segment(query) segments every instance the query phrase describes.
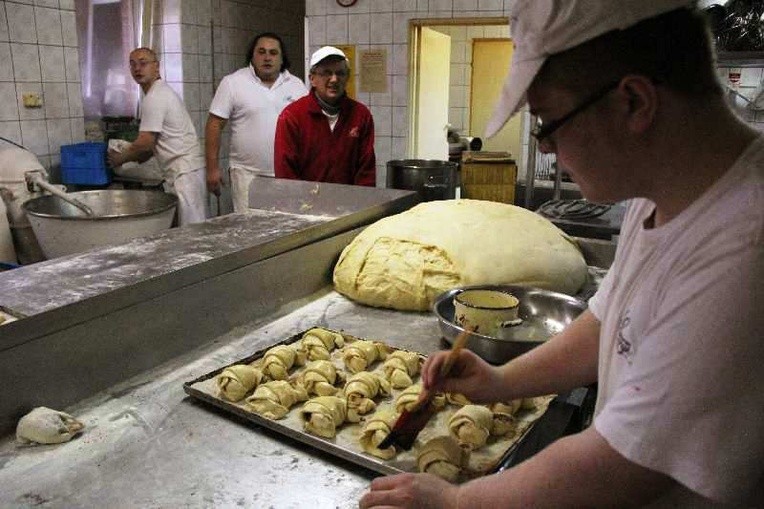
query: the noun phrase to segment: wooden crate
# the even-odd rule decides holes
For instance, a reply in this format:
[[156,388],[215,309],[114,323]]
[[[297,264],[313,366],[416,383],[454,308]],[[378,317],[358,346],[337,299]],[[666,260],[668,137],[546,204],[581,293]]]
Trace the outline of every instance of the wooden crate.
[[495,201],[512,204],[514,203],[517,174],[517,167],[509,152],[463,152],[461,167],[461,198]]

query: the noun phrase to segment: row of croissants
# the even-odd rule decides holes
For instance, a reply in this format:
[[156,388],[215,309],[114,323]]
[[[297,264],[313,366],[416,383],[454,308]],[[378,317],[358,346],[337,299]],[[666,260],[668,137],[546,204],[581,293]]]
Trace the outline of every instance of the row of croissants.
[[[304,402],[299,412],[305,432],[325,438],[333,438],[343,423],[363,423],[359,440],[362,449],[367,453],[385,460],[392,459],[398,452],[394,446],[384,449],[377,448],[391,430],[402,411],[410,409],[418,401],[422,386],[414,381],[424,360],[418,353],[394,349],[384,343],[357,339],[349,342],[342,334],[322,328],[308,330],[297,342],[271,347],[261,358],[250,364],[238,364],[227,367],[217,376],[218,397],[233,402],[240,402],[249,410],[263,417],[276,420],[284,418],[297,403]],[[461,394],[439,394],[433,403],[439,410],[450,404],[462,407],[448,420],[448,435],[434,438],[421,446],[418,456],[419,469],[453,481],[465,465],[471,452],[484,446],[490,437],[507,435],[514,430],[515,415],[522,408],[533,408],[533,400],[498,403],[486,406],[472,404]],[[392,406],[377,411],[377,399],[392,395],[392,389],[401,390]],[[332,361],[332,352],[338,348],[345,370],[338,369]],[[382,369],[374,372],[367,370],[378,361],[383,361]],[[295,367],[303,367],[296,375],[289,375]]]

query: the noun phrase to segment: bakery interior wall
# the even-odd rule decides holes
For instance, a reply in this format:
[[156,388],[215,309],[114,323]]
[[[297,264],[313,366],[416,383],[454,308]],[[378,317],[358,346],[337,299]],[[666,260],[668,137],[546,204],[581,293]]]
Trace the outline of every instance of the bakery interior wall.
[[[511,0],[358,0],[356,4],[347,8],[339,6],[335,0],[306,0],[306,12],[310,52],[325,44],[348,44],[356,46],[356,50],[386,48],[388,59],[387,73],[388,93],[358,93],[358,99],[369,106],[374,116],[376,129],[377,183],[384,186],[387,160],[408,156],[409,116],[409,75],[409,20],[424,18],[432,29],[442,19],[452,37],[452,59],[463,59],[452,63],[449,120],[452,125],[463,129],[468,125],[469,73],[464,73],[468,63],[470,41],[477,36],[478,27],[465,27],[451,24],[455,20],[470,18],[485,18],[506,17]],[[735,86],[737,91],[749,98],[755,97],[763,77],[764,63],[740,68],[721,62],[719,69],[720,79],[725,84],[731,69],[733,75],[740,70],[739,82]],[[521,123],[523,135],[522,153],[518,162],[518,180],[525,178],[529,116],[526,112]],[[764,130],[764,113],[744,106],[736,108],[742,117],[757,128]],[[506,33],[494,33],[495,27],[484,27],[483,37],[507,37]],[[701,7],[717,2],[704,0]]]
[[[335,0],[293,0],[278,2],[262,0],[144,0],[154,6],[155,12],[152,29],[157,36],[156,45],[162,55],[165,77],[183,96],[201,137],[209,103],[220,78],[240,66],[247,43],[254,33],[268,29],[282,34],[288,47],[295,74],[302,76],[305,56],[304,21],[309,27],[308,54],[323,44],[353,44],[358,49],[386,48],[388,92],[384,93],[359,93],[357,97],[371,108],[377,128],[378,186],[384,186],[386,160],[407,156],[408,118],[408,51],[409,19],[446,20],[506,16],[511,0],[359,0],[350,8],[340,7]],[[76,26],[75,0],[0,0],[0,136],[24,145],[37,155],[43,165],[57,175],[60,145],[86,141],[79,62],[81,55]],[[755,98],[760,89],[764,64],[741,67],[733,63],[721,63],[719,71],[722,82],[734,81],[735,90],[749,99]],[[465,126],[465,105],[468,83],[453,81],[450,120],[454,126]],[[764,113],[737,98],[739,114],[757,128],[764,128]],[[21,97],[26,93],[40,94],[43,107],[25,108]],[[468,55],[466,40],[453,42]],[[464,69],[468,62],[454,62],[451,69]],[[224,142],[222,154],[223,164],[228,161]],[[225,198],[222,208],[230,207],[230,198]],[[459,72],[451,72],[459,80]]]
[[[54,180],[59,173],[61,145],[85,141],[99,137],[97,130],[84,115],[82,81],[80,66],[83,38],[78,36],[76,8],[83,0],[0,0],[0,135],[30,149],[51,173]],[[132,0],[152,7],[151,25],[152,45],[160,54],[162,76],[182,96],[193,119],[201,142],[210,101],[221,78],[244,64],[246,48],[253,35],[262,31],[274,31],[282,36],[289,51],[293,73],[303,78],[305,4],[303,0],[274,1],[266,0]],[[42,107],[29,109],[22,104],[23,93],[40,94]],[[232,211],[230,196],[223,196],[222,212]],[[227,131],[221,151],[222,164],[227,164]],[[128,70],[126,59],[121,70]]]

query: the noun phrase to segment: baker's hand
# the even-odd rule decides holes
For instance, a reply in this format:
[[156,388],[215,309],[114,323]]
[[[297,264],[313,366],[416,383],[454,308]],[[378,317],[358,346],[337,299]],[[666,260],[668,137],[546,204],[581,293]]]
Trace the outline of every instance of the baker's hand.
[[113,149],[109,149],[107,153],[107,159],[110,167],[114,168],[120,166],[124,163],[123,157],[121,153]]
[[208,166],[206,170],[206,183],[208,192],[213,194],[218,197],[220,196],[222,187],[224,184],[221,171],[218,165]]
[[371,483],[370,490],[359,500],[359,508],[363,509],[375,507],[404,508],[424,508],[447,509],[458,508],[457,500],[459,487],[451,484],[431,474],[417,474],[405,473],[392,476],[376,478]]
[[492,366],[471,351],[464,349],[459,352],[457,358],[446,377],[440,374],[441,367],[450,352],[442,351],[428,357],[422,369],[421,377],[424,388],[422,398],[432,391],[458,393],[462,394],[475,403],[497,401],[496,396],[500,392],[503,381],[500,370],[496,367]]

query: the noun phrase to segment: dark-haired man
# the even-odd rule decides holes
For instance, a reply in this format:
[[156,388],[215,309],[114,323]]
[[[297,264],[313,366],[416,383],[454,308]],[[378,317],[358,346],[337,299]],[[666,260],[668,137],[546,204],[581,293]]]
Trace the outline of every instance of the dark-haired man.
[[312,181],[371,186],[376,185],[376,162],[374,148],[374,125],[372,116],[367,107],[346,95],[346,88],[350,73],[349,63],[344,53],[336,47],[324,46],[313,53],[310,62],[310,93],[284,109],[278,120],[275,144],[275,168],[277,177]]
[[540,121],[533,132],[543,152],[554,152],[588,199],[599,201],[630,200],[613,265],[584,313],[564,331],[541,346],[499,367],[490,366],[468,350],[460,354],[448,378],[437,376],[445,353],[431,355],[422,370],[424,391],[458,392],[479,404],[561,392],[598,381],[598,397],[592,427],[561,439],[514,468],[455,487],[431,475],[411,474],[375,479],[360,507],[761,507],[764,496],[764,375],[760,365],[764,351],[764,138],[734,115],[726,103],[715,74],[713,53],[705,20],[690,0],[517,0],[510,9],[515,51],[508,80],[488,132],[494,133],[526,103]]
[[274,33],[267,32],[258,35],[254,38],[247,52],[247,66],[223,78],[211,103],[205,131],[206,173],[208,191],[219,196],[222,183],[222,175],[219,163],[219,156],[222,130],[230,120],[231,134],[229,158],[229,173],[232,189],[234,212],[247,210],[249,187],[256,174],[274,176],[273,154],[275,128],[278,116],[285,107],[305,94],[307,90],[303,82],[289,72],[290,63],[282,39]]

